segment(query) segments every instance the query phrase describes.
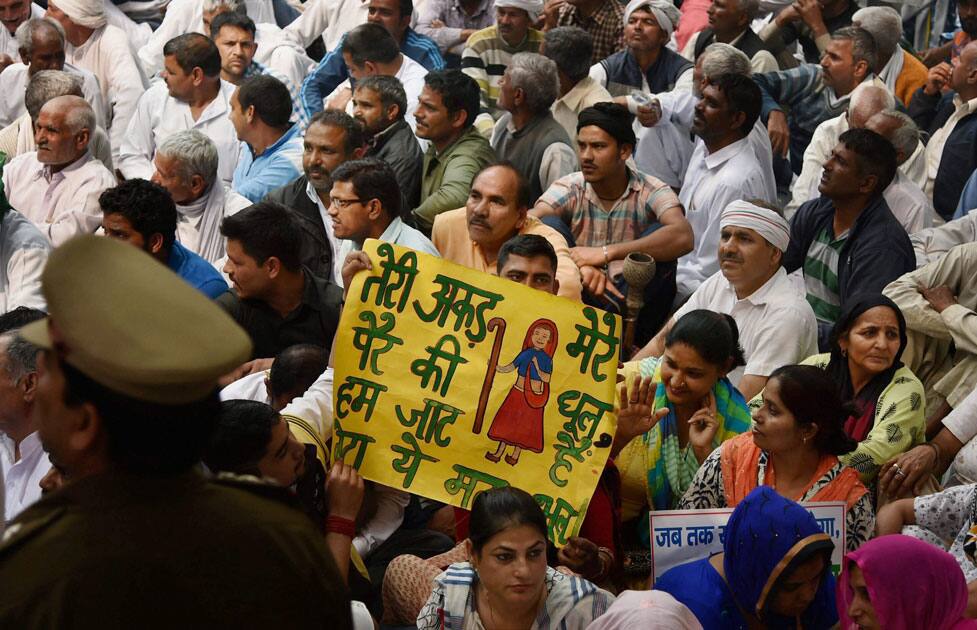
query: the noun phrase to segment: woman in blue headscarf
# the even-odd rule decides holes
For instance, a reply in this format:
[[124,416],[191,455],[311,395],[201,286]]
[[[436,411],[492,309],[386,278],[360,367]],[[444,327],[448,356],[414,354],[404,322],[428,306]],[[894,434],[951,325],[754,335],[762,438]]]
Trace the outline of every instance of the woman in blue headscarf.
[[759,486],[739,504],[730,517],[725,531],[724,552],[675,567],[656,580],[655,589],[667,592],[691,609],[705,630],[719,629],[752,630],[756,628],[777,629],[825,629],[834,626],[838,620],[835,602],[835,582],[830,570],[830,556],[834,546],[829,536],[823,533],[811,514],[798,504],[784,498],[768,486]]

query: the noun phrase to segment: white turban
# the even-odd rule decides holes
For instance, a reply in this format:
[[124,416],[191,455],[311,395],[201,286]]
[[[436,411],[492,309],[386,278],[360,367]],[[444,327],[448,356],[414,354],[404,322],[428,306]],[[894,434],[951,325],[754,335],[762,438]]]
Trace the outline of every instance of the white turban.
[[720,229],[729,226],[740,227],[753,230],[759,234],[772,245],[783,252],[787,250],[790,240],[790,231],[788,221],[772,210],[758,206],[743,200],[737,200],[728,204],[721,214]]
[[497,8],[502,7],[515,8],[525,10],[529,15],[531,21],[537,21],[544,8],[543,0],[497,0],[493,5]]
[[673,4],[666,0],[631,0],[625,8],[624,19],[626,25],[632,13],[640,8],[647,8],[655,17],[660,28],[665,31],[670,38],[675,29],[678,25],[681,15],[679,9]]
[[104,0],[56,0],[52,3],[70,18],[77,25],[93,29],[97,29],[107,24],[107,18],[105,10]]

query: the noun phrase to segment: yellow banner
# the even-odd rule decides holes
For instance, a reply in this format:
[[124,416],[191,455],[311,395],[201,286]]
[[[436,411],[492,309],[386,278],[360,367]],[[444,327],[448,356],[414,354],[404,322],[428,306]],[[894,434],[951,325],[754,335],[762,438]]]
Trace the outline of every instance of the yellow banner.
[[355,466],[365,478],[470,510],[474,496],[485,489],[512,484],[533,494],[548,517],[550,538],[560,546],[577,533],[609,453],[616,422],[613,401],[622,322],[617,316],[399,246],[368,239],[364,247],[374,269],[359,273],[351,282],[336,341],[333,455]]

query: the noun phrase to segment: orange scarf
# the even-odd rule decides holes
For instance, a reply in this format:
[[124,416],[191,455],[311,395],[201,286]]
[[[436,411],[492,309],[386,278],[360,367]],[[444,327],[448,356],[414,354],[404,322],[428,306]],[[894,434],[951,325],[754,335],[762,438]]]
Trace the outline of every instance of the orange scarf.
[[[759,461],[762,451],[754,444],[751,431],[721,444],[721,470],[727,507],[734,507],[757,487]],[[860,481],[857,472],[846,466],[834,479],[811,496],[803,500],[813,502],[845,501],[847,509],[851,509],[854,505],[868,490]],[[801,495],[803,498],[820,479],[840,462],[836,456],[827,454],[822,456],[817,468]],[[775,487],[775,471],[768,462],[763,483],[771,487]],[[786,499],[795,500],[793,496]]]

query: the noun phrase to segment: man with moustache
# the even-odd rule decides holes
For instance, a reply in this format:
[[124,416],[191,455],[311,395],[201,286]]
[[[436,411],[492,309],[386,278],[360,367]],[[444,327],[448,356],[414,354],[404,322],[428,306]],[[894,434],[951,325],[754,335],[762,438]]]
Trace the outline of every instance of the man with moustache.
[[747,364],[727,375],[748,401],[762,390],[770,373],[781,366],[797,363],[817,352],[817,323],[810,305],[793,286],[780,262],[789,244],[789,224],[778,212],[762,201],[735,200],[728,204],[721,214],[718,250],[719,270],[704,281],[682,307],[678,309],[665,326],[633,359],[663,355],[665,338],[676,321],[691,310],[704,309],[730,315],[736,321]]
[[405,117],[407,98],[403,85],[394,76],[376,75],[363,78],[357,82],[353,97],[353,115],[363,126],[368,139],[366,156],[380,159],[386,162],[392,170],[402,195],[401,218],[408,219],[412,208],[418,206],[422,173],[423,152]]
[[16,61],[19,55],[19,44],[15,35],[17,28],[30,18],[42,18],[44,14],[44,9],[28,0],[0,0],[0,38],[0,71]]

